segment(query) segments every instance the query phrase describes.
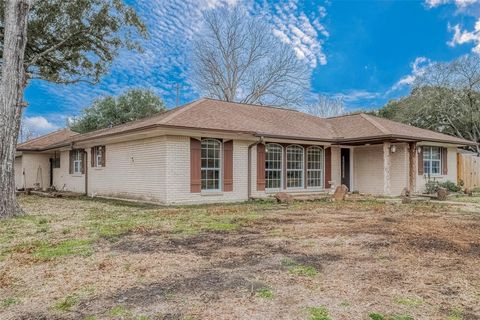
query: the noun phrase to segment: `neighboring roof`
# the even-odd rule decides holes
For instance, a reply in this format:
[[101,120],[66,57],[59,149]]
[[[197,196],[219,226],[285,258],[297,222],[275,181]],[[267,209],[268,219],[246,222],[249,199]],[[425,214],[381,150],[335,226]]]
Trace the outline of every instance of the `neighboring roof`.
[[426,141],[457,144],[460,145],[476,145],[477,143],[452,136],[412,126],[382,118],[367,114],[361,113],[329,118],[326,119],[335,129],[339,135],[339,139],[344,142],[365,140],[372,139],[388,138],[403,139],[417,141]]
[[154,128],[170,128],[218,131],[236,133],[243,133],[270,138],[279,138],[303,140],[323,141],[341,144],[386,139],[399,139],[411,141],[427,141],[449,143],[459,145],[476,145],[476,143],[447,135],[407,125],[365,114],[355,114],[325,119],[290,109],[230,102],[204,98],[180,107],[159,113],[149,117],[110,128],[103,129],[83,134],[78,134],[66,129],[32,140],[18,146],[17,151],[25,150],[54,148],[67,145],[73,142],[78,142],[141,130],[146,130]]
[[17,151],[39,151],[44,149],[50,146],[64,141],[78,134],[77,133],[65,128],[57,131],[52,132],[48,134],[32,139],[25,142],[17,145]]

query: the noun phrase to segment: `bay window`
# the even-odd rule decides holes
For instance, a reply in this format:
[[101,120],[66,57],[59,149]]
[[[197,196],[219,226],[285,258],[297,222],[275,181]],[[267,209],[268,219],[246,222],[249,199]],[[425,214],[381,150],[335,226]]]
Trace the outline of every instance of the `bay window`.
[[322,148],[318,147],[308,147],[307,150],[307,187],[323,187],[323,177],[324,157],[324,153]]
[[299,188],[303,187],[303,181],[304,159],[304,151],[303,147],[295,145],[291,145],[286,148],[286,156],[287,160],[286,165],[286,169],[287,181],[286,179],[287,188]]
[[280,189],[282,186],[282,175],[283,149],[280,145],[271,143],[266,145],[265,150],[265,187],[268,189]]

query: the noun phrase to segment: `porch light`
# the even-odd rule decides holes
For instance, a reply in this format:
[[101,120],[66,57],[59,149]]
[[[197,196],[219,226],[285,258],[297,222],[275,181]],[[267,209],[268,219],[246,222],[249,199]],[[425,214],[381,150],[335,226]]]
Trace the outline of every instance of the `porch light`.
[[397,152],[396,151],[396,147],[397,146],[393,145],[390,147],[390,151],[393,153]]
[[417,148],[417,152],[419,155],[422,151],[422,148],[420,147]]

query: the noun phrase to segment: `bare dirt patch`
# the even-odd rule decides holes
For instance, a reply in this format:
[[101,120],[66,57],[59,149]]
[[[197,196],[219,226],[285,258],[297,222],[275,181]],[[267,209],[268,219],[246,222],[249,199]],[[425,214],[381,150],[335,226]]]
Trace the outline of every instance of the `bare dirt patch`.
[[0,228],[0,319],[310,319],[312,310],[328,310],[330,319],[366,319],[373,312],[389,315],[408,315],[416,319],[480,319],[480,213],[460,212],[457,207],[425,204],[395,205],[372,201],[352,201],[341,203],[316,202],[296,203],[288,206],[262,202],[245,204],[168,208],[83,199],[49,199],[26,197],[20,200],[29,216],[4,221]]

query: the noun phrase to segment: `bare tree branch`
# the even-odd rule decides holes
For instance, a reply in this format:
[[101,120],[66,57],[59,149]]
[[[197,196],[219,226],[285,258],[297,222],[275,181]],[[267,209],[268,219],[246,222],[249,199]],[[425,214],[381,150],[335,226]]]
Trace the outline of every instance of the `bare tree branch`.
[[223,8],[206,12],[205,17],[204,30],[198,38],[194,40],[193,53],[194,68],[192,79],[197,89],[205,95],[222,100],[258,104],[265,104],[289,106],[297,106],[303,99],[303,95],[309,84],[309,73],[304,63],[298,60],[293,50],[274,36],[268,26],[256,18],[250,16],[239,8]]

